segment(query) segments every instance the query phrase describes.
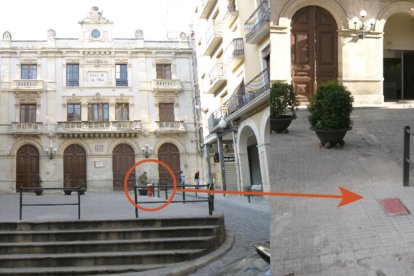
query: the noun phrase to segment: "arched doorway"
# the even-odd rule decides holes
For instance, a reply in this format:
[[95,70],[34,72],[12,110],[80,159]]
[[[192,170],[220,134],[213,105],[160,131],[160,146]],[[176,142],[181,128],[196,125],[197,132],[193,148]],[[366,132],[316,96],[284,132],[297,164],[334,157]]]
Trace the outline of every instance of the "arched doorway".
[[71,186],[73,187],[78,186],[80,180],[84,180],[86,182],[87,177],[86,172],[86,152],[84,148],[76,144],[72,144],[67,147],[64,152],[64,179],[70,179],[68,184],[65,180],[64,186]]
[[407,13],[396,13],[388,18],[384,27],[384,52],[383,71],[384,77],[383,92],[385,101],[394,101],[407,99],[412,100],[414,99],[414,39],[413,16]]
[[[167,164],[172,169],[177,180],[177,184],[179,184],[180,161],[180,154],[178,148],[174,144],[170,143],[164,143],[160,148],[158,152],[158,159],[163,162]],[[159,165],[159,180],[160,184],[164,184],[173,185],[173,181],[171,177],[169,172],[163,166]]]
[[[127,144],[119,144],[114,148],[113,153],[113,190],[123,190],[124,186],[124,178],[126,173],[135,163],[135,153],[133,148]],[[133,190],[135,183],[135,170],[129,175],[128,182],[128,190]]]
[[19,148],[17,152],[16,159],[16,191],[20,191],[20,186],[27,187],[34,187],[34,180],[35,176],[39,175],[39,153],[37,149],[33,146],[28,144]]
[[291,49],[292,78],[295,90],[301,100],[306,100],[315,94],[318,85],[329,80],[337,80],[338,76],[338,57],[337,26],[335,20],[329,12],[322,8],[315,6],[309,6],[299,10],[292,18]]
[[242,189],[252,188],[256,190],[263,190],[262,174],[261,165],[261,161],[259,156],[258,143],[255,133],[250,126],[244,126],[241,130],[239,136],[239,152],[240,172],[242,185]]

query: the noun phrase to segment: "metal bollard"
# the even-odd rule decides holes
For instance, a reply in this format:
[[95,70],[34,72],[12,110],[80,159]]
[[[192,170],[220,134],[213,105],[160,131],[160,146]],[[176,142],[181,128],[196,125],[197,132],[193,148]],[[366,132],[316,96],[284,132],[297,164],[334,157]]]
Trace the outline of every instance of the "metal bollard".
[[409,125],[404,128],[404,146],[403,165],[403,186],[405,187],[409,186],[409,180],[410,160],[410,136],[411,134]]
[[[184,205],[185,203],[185,192],[182,192],[182,199]],[[183,191],[185,189],[185,185],[183,183],[182,187]]]
[[166,183],[165,186],[165,199],[168,200],[168,188]]
[[[138,203],[137,198],[137,188],[135,185],[134,190],[134,199],[136,205]],[[138,215],[138,208],[135,207],[137,206],[134,206],[135,210],[135,214],[136,218],[140,217]]]

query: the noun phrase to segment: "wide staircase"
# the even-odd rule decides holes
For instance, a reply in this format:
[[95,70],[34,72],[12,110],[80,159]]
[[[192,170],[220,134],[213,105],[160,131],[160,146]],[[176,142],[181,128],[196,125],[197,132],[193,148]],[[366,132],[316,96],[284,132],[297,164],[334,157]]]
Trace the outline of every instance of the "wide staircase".
[[45,222],[38,223],[30,222],[0,223],[0,275],[82,275],[105,274],[142,271],[163,268],[202,256],[218,248],[225,241],[225,229],[223,216],[213,216],[209,217],[162,219],[120,220],[118,221],[75,221]]

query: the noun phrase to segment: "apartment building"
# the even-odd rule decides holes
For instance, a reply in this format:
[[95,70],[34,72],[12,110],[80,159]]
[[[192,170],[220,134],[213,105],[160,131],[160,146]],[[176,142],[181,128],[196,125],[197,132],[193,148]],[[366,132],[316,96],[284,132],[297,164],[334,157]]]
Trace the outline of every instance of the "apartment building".
[[[44,187],[60,187],[64,184],[74,186],[81,181],[87,181],[88,191],[123,190],[123,179],[127,170],[137,161],[147,158],[158,159],[168,164],[178,176],[180,170],[189,175],[202,168],[194,114],[193,101],[195,97],[192,41],[184,32],[178,39],[166,41],[145,41],[142,30],[131,31],[131,38],[117,38],[112,32],[113,22],[105,18],[97,7],[93,7],[86,18],[79,22],[79,38],[59,38],[54,30],[47,31],[47,39],[32,41],[16,41],[8,31],[4,32],[0,46],[0,160],[0,166],[3,170],[0,179],[0,192],[5,193],[18,191],[20,186],[30,187],[34,185],[34,177],[38,175],[42,178]],[[163,167],[145,164],[130,175],[128,186],[134,185],[136,178],[144,171],[148,171],[149,182],[171,182],[167,172]]]
[[227,0],[200,0],[196,8],[195,36],[202,117],[205,149],[208,157],[206,161],[210,162],[212,174],[216,187],[228,190],[246,190],[251,189],[269,191],[268,163],[266,149],[269,143],[269,81],[270,47],[269,31],[270,13],[268,1]]
[[413,26],[414,10],[414,1],[331,1],[313,0],[309,1],[297,0],[271,0],[271,23],[270,38],[272,47],[271,66],[271,80],[285,80],[294,84],[296,91],[304,100],[315,94],[318,84],[330,79],[337,80],[349,88],[355,99],[355,103],[366,104],[380,104],[386,101],[414,100],[414,30]]

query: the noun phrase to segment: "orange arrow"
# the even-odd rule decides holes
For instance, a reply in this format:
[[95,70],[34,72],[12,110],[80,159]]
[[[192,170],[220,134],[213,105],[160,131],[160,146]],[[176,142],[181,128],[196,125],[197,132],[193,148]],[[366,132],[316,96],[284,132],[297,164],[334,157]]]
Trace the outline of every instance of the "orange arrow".
[[289,193],[267,192],[249,192],[229,190],[223,191],[225,190],[208,190],[186,189],[177,189],[177,192],[188,192],[199,193],[220,194],[225,194],[248,195],[254,195],[261,196],[265,195],[270,196],[296,197],[320,198],[338,198],[342,199],[339,204],[338,207],[357,201],[363,198],[363,197],[346,189],[342,187],[339,187],[340,191],[341,191],[342,195],[338,195],[316,194],[309,194]]

